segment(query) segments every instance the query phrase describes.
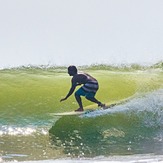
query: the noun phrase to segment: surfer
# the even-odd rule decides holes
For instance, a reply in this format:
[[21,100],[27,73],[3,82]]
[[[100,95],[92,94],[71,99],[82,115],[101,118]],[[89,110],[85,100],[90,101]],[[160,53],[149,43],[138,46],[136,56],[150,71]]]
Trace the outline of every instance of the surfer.
[[78,101],[79,108],[76,110],[74,111],[84,111],[82,101],[80,96],[85,96],[87,100],[88,100],[97,104],[101,107],[105,107],[105,104],[102,103],[95,98],[96,93],[99,88],[98,81],[94,78],[88,74],[84,73],[78,73],[76,66],[69,66],[68,69],[68,74],[71,76],[73,76],[71,82],[71,87],[68,93],[65,98],[63,98],[59,101],[61,102],[65,100],[70,96],[71,96],[75,89],[77,85],[83,85],[75,92],[75,96],[77,103]]

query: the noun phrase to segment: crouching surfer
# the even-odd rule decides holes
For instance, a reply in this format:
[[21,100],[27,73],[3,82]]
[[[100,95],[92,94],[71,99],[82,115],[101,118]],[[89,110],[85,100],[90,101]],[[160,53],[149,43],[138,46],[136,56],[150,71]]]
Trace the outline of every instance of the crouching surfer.
[[99,107],[105,107],[105,104],[102,103],[95,98],[96,92],[97,92],[99,88],[98,81],[93,77],[88,74],[84,73],[78,73],[76,66],[69,66],[68,69],[68,73],[71,77],[72,75],[71,86],[71,87],[68,93],[65,98],[63,98],[59,101],[61,102],[65,100],[70,96],[71,96],[75,89],[77,85],[83,85],[75,92],[75,96],[77,103],[78,101],[79,108],[76,110],[74,111],[84,111],[82,102],[81,97],[81,96],[85,96],[86,99],[97,104],[98,104]]

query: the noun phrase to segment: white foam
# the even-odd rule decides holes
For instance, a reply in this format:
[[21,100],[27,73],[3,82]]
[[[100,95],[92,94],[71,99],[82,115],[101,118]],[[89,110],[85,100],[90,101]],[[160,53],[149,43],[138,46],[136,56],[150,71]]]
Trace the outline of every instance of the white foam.
[[[119,112],[125,112],[134,111],[138,112],[145,111],[159,112],[161,114],[163,110],[163,89],[160,89],[160,90],[147,94],[131,100],[130,101],[125,103],[125,104],[118,105],[111,108],[109,108],[105,110],[101,109],[91,112],[87,114],[82,115],[81,117],[95,117],[104,115],[109,114],[113,114]],[[163,115],[161,118],[162,123],[163,125]]]

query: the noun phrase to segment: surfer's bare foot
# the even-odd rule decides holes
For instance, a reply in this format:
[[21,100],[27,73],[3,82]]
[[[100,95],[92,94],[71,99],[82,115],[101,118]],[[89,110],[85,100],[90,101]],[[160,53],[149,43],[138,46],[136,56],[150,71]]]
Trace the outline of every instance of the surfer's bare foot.
[[82,108],[77,108],[79,109],[75,110],[75,112],[81,112],[85,110]]
[[106,105],[101,103],[99,103],[98,106],[104,108],[105,108]]

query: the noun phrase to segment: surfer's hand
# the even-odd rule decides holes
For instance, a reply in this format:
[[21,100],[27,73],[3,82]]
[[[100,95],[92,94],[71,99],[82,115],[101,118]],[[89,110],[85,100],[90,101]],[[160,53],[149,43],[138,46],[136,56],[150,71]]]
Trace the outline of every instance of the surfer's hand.
[[59,101],[61,102],[66,100],[68,98],[63,98]]

